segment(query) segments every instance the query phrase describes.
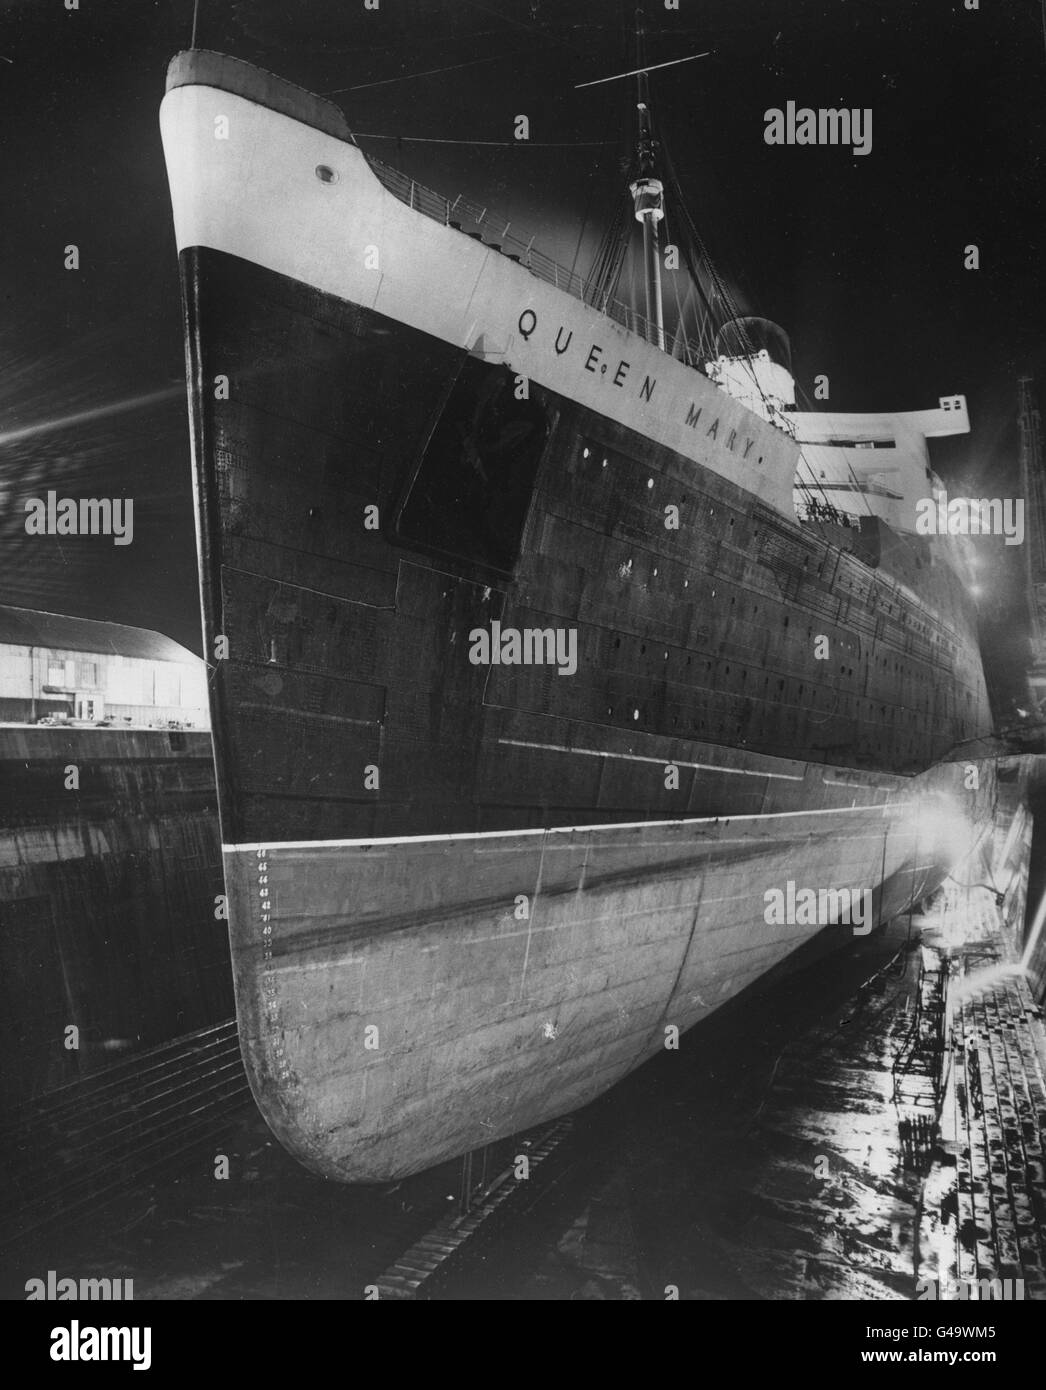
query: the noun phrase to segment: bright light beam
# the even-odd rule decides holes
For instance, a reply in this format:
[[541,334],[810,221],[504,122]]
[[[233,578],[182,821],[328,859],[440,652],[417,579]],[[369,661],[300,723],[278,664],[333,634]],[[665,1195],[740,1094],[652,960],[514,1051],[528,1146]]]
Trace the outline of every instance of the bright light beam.
[[93,422],[147,407],[185,394],[185,385],[171,386],[113,403],[82,410],[51,420],[44,421],[0,433],[0,446],[17,443],[46,434],[57,432],[79,425]]

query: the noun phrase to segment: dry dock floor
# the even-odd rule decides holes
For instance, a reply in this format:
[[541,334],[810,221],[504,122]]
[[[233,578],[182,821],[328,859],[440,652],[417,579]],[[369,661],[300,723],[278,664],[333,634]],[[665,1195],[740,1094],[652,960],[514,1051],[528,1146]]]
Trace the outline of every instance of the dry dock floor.
[[[502,1229],[439,1291],[442,1298],[525,1300],[912,1300],[934,1279],[939,1296],[959,1298],[963,1280],[1007,1279],[1015,1297],[1046,1298],[1046,1182],[1044,1176],[1046,1032],[1025,980],[1011,963],[990,892],[953,886],[924,917],[904,918],[840,951],[829,933],[803,950],[793,972],[768,977],[575,1119],[571,1161],[544,1199]],[[0,1297],[23,1298],[25,1280],[46,1275],[133,1278],[135,1299],[357,1299],[405,1249],[452,1211],[462,1186],[459,1162],[380,1189],[345,1188],[312,1176],[284,1155],[250,1106],[230,1116],[228,1132],[179,1171],[60,1229],[44,1231],[0,1257]],[[228,1177],[215,1177],[220,1154],[228,1159]]]

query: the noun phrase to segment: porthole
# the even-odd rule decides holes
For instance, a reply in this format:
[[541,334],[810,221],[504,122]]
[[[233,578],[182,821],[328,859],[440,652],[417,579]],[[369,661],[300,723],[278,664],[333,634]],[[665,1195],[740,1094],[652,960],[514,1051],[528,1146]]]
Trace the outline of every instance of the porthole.
[[339,176],[337,172],[329,166],[324,164],[316,165],[315,172],[316,176],[322,183],[331,184],[338,182]]

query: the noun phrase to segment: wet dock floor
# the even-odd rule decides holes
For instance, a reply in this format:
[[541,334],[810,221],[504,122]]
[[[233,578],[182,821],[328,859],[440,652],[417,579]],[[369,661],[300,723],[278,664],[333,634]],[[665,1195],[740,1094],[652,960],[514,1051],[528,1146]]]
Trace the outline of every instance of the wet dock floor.
[[[990,902],[953,894],[948,913],[896,921],[872,936],[840,943],[830,930],[799,952],[785,972],[774,972],[575,1118],[565,1165],[541,1200],[497,1230],[431,1297],[482,1300],[912,1300],[920,1279],[1023,1278],[1026,1298],[1044,1297],[1043,1068],[1046,1038],[1025,983],[998,959],[1002,946]],[[353,1189],[313,1176],[284,1154],[251,1105],[231,1116],[228,1132],[181,1170],[63,1228],[40,1232],[0,1259],[0,1297],[22,1298],[26,1280],[47,1274],[134,1279],[134,1300],[360,1299],[407,1248],[458,1208],[463,1173],[460,1159],[390,1187]],[[946,1047],[939,1058],[941,1131],[921,1166],[904,1166],[900,1119],[935,1109],[919,1064],[919,1028],[933,1020],[934,981],[950,955],[955,1001],[941,1034],[959,1038],[957,1062]],[[898,1092],[898,1057],[908,1063]]]
[[[889,1102],[894,1039],[905,1032],[918,974],[913,953],[905,952],[906,920],[846,953],[830,956],[727,1006],[670,1053],[647,1066],[588,1111],[586,1122],[587,1166],[557,1199],[537,1211],[531,1228],[520,1233],[515,1260],[494,1257],[453,1289],[457,1297],[554,1300],[911,1298],[913,1285],[911,1243],[915,1209],[914,1187],[897,1169],[897,1121]],[[899,972],[877,975],[893,959]]]
[[[904,929],[898,927],[735,1002],[581,1116],[574,1143],[579,1156],[548,1205],[518,1223],[486,1254],[457,1297],[663,1297],[662,1284],[677,1283],[682,1297],[774,1297],[752,1269],[728,1256],[728,1246],[741,1230],[775,1230],[774,1199],[765,1188],[767,1103],[775,1114],[803,1071],[788,1049],[814,1047],[818,1030],[868,1030],[879,1010],[868,1003],[853,1011],[852,989],[896,949]],[[354,1298],[416,1238],[454,1207],[460,1193],[460,1163],[454,1162],[389,1188],[350,1188],[318,1179],[282,1153],[253,1108],[245,1108],[212,1152],[202,1152],[181,1175],[155,1182],[64,1229],[40,1233],[0,1261],[0,1294],[23,1298],[25,1280],[53,1269],[80,1277],[131,1277],[137,1298]],[[812,1183],[806,1155],[794,1160],[808,1176],[789,1179],[798,1192]],[[228,1160],[228,1177],[217,1177],[220,1154]]]

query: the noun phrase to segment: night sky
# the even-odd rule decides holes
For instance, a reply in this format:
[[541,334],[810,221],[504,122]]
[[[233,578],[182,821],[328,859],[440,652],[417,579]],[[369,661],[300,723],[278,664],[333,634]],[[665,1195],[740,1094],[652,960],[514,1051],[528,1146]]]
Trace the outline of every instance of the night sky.
[[[830,376],[830,408],[864,410],[931,407],[943,393],[968,395],[973,435],[934,448],[934,463],[955,490],[1012,497],[1016,487],[1016,376],[1046,377],[1043,332],[1044,16],[1039,0],[983,0],[977,12],[954,0],[680,0],[676,12],[647,0],[651,63],[712,49],[712,56],[655,75],[651,96],[699,229],[746,309],[779,321],[791,335],[798,383],[811,396],[815,374]],[[0,0],[4,212],[0,221],[0,522],[3,544],[2,601],[153,627],[199,651],[199,627],[177,266],[157,116],[168,58],[190,43],[193,0],[84,0],[70,13],[62,0]],[[382,0],[376,13],[357,0],[199,0],[198,44],[250,60],[341,104],[363,147],[442,192],[491,204],[559,260],[587,265],[628,167],[632,84],[575,90],[575,84],[634,67],[621,0]],[[23,502],[52,488],[61,496],[134,497],[135,543],[116,548],[108,538],[27,538]],[[872,107],[873,152],[861,158],[844,148],[766,146],[763,111],[791,100],[810,107]],[[995,564],[983,605],[995,637],[995,662],[1020,648],[1003,564]],[[482,146],[371,139],[375,135],[507,143]],[[513,118],[530,116],[530,146],[512,143]],[[980,246],[981,270],[963,269],[963,247]],[[66,245],[79,246],[81,269],[63,268]]]

